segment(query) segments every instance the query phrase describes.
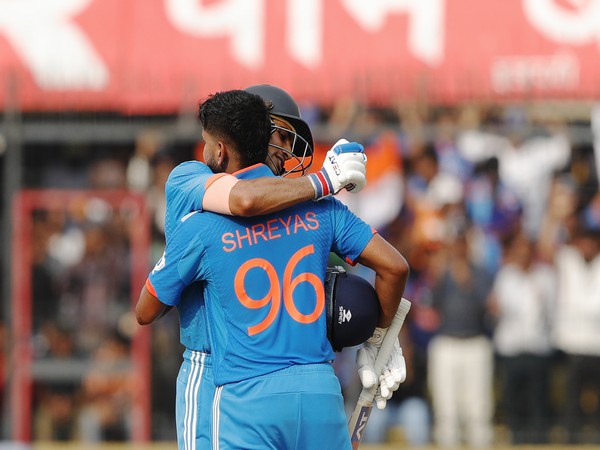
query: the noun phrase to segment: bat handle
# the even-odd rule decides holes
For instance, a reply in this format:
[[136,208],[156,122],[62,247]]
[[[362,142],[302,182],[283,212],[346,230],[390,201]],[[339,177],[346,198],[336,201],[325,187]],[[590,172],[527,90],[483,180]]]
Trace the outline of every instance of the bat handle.
[[378,380],[393,350],[397,338],[406,316],[410,310],[411,304],[409,300],[402,298],[398,308],[390,326],[387,331],[374,363],[374,369],[376,376]]

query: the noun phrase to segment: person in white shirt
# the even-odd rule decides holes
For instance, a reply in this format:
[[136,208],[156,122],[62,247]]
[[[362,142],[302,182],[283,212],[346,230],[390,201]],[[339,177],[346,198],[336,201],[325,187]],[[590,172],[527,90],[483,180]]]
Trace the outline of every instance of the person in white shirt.
[[495,350],[499,357],[501,382],[501,397],[513,444],[537,444],[546,442],[549,417],[549,380],[552,349],[550,330],[550,319],[555,299],[556,287],[554,270],[550,265],[541,263],[536,259],[535,244],[525,233],[521,232],[512,237],[505,250],[505,259],[496,276],[490,299],[490,312],[495,321],[493,339]]
[[584,219],[580,218],[568,242],[557,250],[554,259],[558,274],[558,291],[556,312],[554,318],[553,340],[555,347],[565,355],[566,371],[566,379],[564,417],[570,443],[575,444],[587,440],[583,435],[583,428],[586,419],[591,419],[590,425],[597,430],[598,424],[598,407],[593,417],[587,417],[582,406],[585,391],[600,393],[600,230],[586,224]]

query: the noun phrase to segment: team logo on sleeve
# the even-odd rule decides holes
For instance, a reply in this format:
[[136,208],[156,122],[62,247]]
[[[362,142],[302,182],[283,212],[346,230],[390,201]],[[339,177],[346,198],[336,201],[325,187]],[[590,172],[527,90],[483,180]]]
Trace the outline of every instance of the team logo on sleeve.
[[152,271],[152,273],[159,271],[165,267],[166,262],[165,258],[165,254],[164,252],[162,256],[159,260],[154,267]]

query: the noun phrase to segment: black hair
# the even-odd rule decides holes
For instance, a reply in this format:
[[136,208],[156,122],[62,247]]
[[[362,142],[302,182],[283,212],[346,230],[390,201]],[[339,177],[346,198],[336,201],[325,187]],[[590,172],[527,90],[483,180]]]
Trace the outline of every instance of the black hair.
[[269,113],[263,100],[260,96],[241,90],[229,90],[212,94],[200,104],[198,114],[202,127],[209,133],[231,145],[240,157],[241,164],[245,167],[264,162],[267,156],[268,146],[271,136],[271,121]]

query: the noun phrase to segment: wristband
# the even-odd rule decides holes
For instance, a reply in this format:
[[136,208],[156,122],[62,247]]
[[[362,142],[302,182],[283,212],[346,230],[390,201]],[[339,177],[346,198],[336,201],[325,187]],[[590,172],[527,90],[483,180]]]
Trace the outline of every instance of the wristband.
[[387,332],[388,328],[376,327],[374,331],[372,336],[369,338],[367,342],[368,342],[376,347],[381,347],[384,338]]
[[307,177],[311,183],[315,192],[314,200],[318,200],[324,197],[328,196],[332,193],[333,187],[330,179],[325,171],[320,171],[315,173],[307,175]]

